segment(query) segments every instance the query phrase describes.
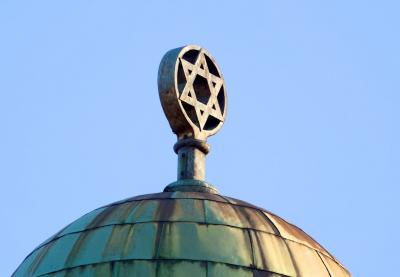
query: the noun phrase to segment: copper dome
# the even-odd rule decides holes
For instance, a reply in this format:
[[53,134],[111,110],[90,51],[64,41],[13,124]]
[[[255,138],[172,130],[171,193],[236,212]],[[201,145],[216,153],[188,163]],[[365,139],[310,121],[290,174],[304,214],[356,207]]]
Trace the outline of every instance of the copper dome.
[[346,277],[350,275],[340,263],[319,244],[299,228],[287,222],[274,214],[245,202],[216,194],[197,192],[182,192],[176,191],[138,196],[108,205],[90,212],[63,229],[33,251],[19,267],[13,276],[176,276],[207,277],[216,276],[243,277],[260,276]]

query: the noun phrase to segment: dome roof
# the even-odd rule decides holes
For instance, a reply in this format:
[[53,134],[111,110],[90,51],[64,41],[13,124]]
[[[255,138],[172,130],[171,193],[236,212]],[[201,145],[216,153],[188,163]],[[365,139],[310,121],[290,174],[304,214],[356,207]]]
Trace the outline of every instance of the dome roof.
[[236,277],[265,276],[342,277],[351,276],[336,259],[302,230],[269,212],[245,202],[213,193],[176,191],[145,195],[131,198],[102,207],[83,216],[66,227],[35,249],[17,269],[13,276],[158,276],[169,277],[190,276],[223,276]]

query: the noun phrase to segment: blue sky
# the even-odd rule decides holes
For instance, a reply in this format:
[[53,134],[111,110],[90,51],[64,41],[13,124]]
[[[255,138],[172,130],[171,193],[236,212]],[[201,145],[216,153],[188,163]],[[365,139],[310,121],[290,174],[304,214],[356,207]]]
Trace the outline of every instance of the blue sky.
[[0,186],[1,245],[0,276],[9,276],[31,250],[71,221],[99,206],[131,196],[159,191],[175,179],[176,157],[172,149],[175,139],[163,114],[157,94],[157,72],[160,59],[167,50],[191,43],[202,45],[214,55],[225,77],[229,102],[227,123],[216,136],[209,139],[212,149],[207,160],[207,179],[224,194],[262,206],[304,229],[331,252],[356,276],[394,276],[398,262],[400,241],[397,231],[400,227],[398,218],[400,185],[400,78],[399,1],[252,1],[130,1],[21,1],[1,0],[0,5]]

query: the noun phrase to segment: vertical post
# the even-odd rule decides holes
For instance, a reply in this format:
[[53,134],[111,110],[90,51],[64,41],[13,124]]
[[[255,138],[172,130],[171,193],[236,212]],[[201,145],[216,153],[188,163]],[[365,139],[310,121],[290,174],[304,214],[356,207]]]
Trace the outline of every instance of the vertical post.
[[205,181],[205,156],[209,153],[210,149],[209,145],[204,141],[191,138],[187,138],[181,139],[174,145],[174,150],[178,157],[178,173],[177,180],[185,180],[192,179],[201,181]]

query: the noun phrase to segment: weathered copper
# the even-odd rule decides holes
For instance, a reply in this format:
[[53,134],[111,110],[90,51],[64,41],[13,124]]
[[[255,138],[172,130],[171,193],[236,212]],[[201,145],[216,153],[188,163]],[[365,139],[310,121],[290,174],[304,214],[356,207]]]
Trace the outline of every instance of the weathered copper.
[[204,182],[205,178],[205,157],[209,151],[209,147],[206,141],[208,136],[215,134],[222,126],[226,116],[227,100],[224,79],[215,61],[208,51],[196,45],[191,45],[167,51],[160,64],[158,79],[159,94],[163,109],[173,131],[177,135],[178,141],[173,148],[178,155],[178,181],[167,187],[166,191],[178,189],[180,185],[191,188],[198,186],[196,190],[210,191],[211,185]]
[[334,257],[309,236],[300,229],[268,211],[245,202],[216,194],[197,192],[166,192],[130,198],[92,211],[66,227],[33,251],[15,272],[13,276],[114,276],[211,277],[279,277],[288,276],[319,277],[346,277],[351,276]]
[[13,275],[17,277],[34,276],[62,277],[85,276],[198,277],[351,277],[350,273],[327,251],[303,231],[272,213],[243,201],[223,196],[211,185],[204,181],[205,172],[204,161],[209,149],[206,139],[220,129],[226,117],[226,94],[223,78],[213,59],[207,51],[200,47],[191,45],[169,51],[164,57],[159,69],[159,92],[163,108],[173,130],[179,138],[173,149],[178,155],[178,180],[165,188],[164,192],[133,197],[97,209],[83,216],[60,231],[36,248],[22,263]]
[[159,69],[158,76],[158,82],[159,94],[163,109],[169,121],[171,128],[177,135],[179,139],[186,138],[192,138],[203,140],[217,132],[222,126],[225,119],[227,106],[226,95],[224,80],[218,66],[209,52],[200,46],[193,45],[189,45],[184,47],[174,49],[167,52],[162,59]]

